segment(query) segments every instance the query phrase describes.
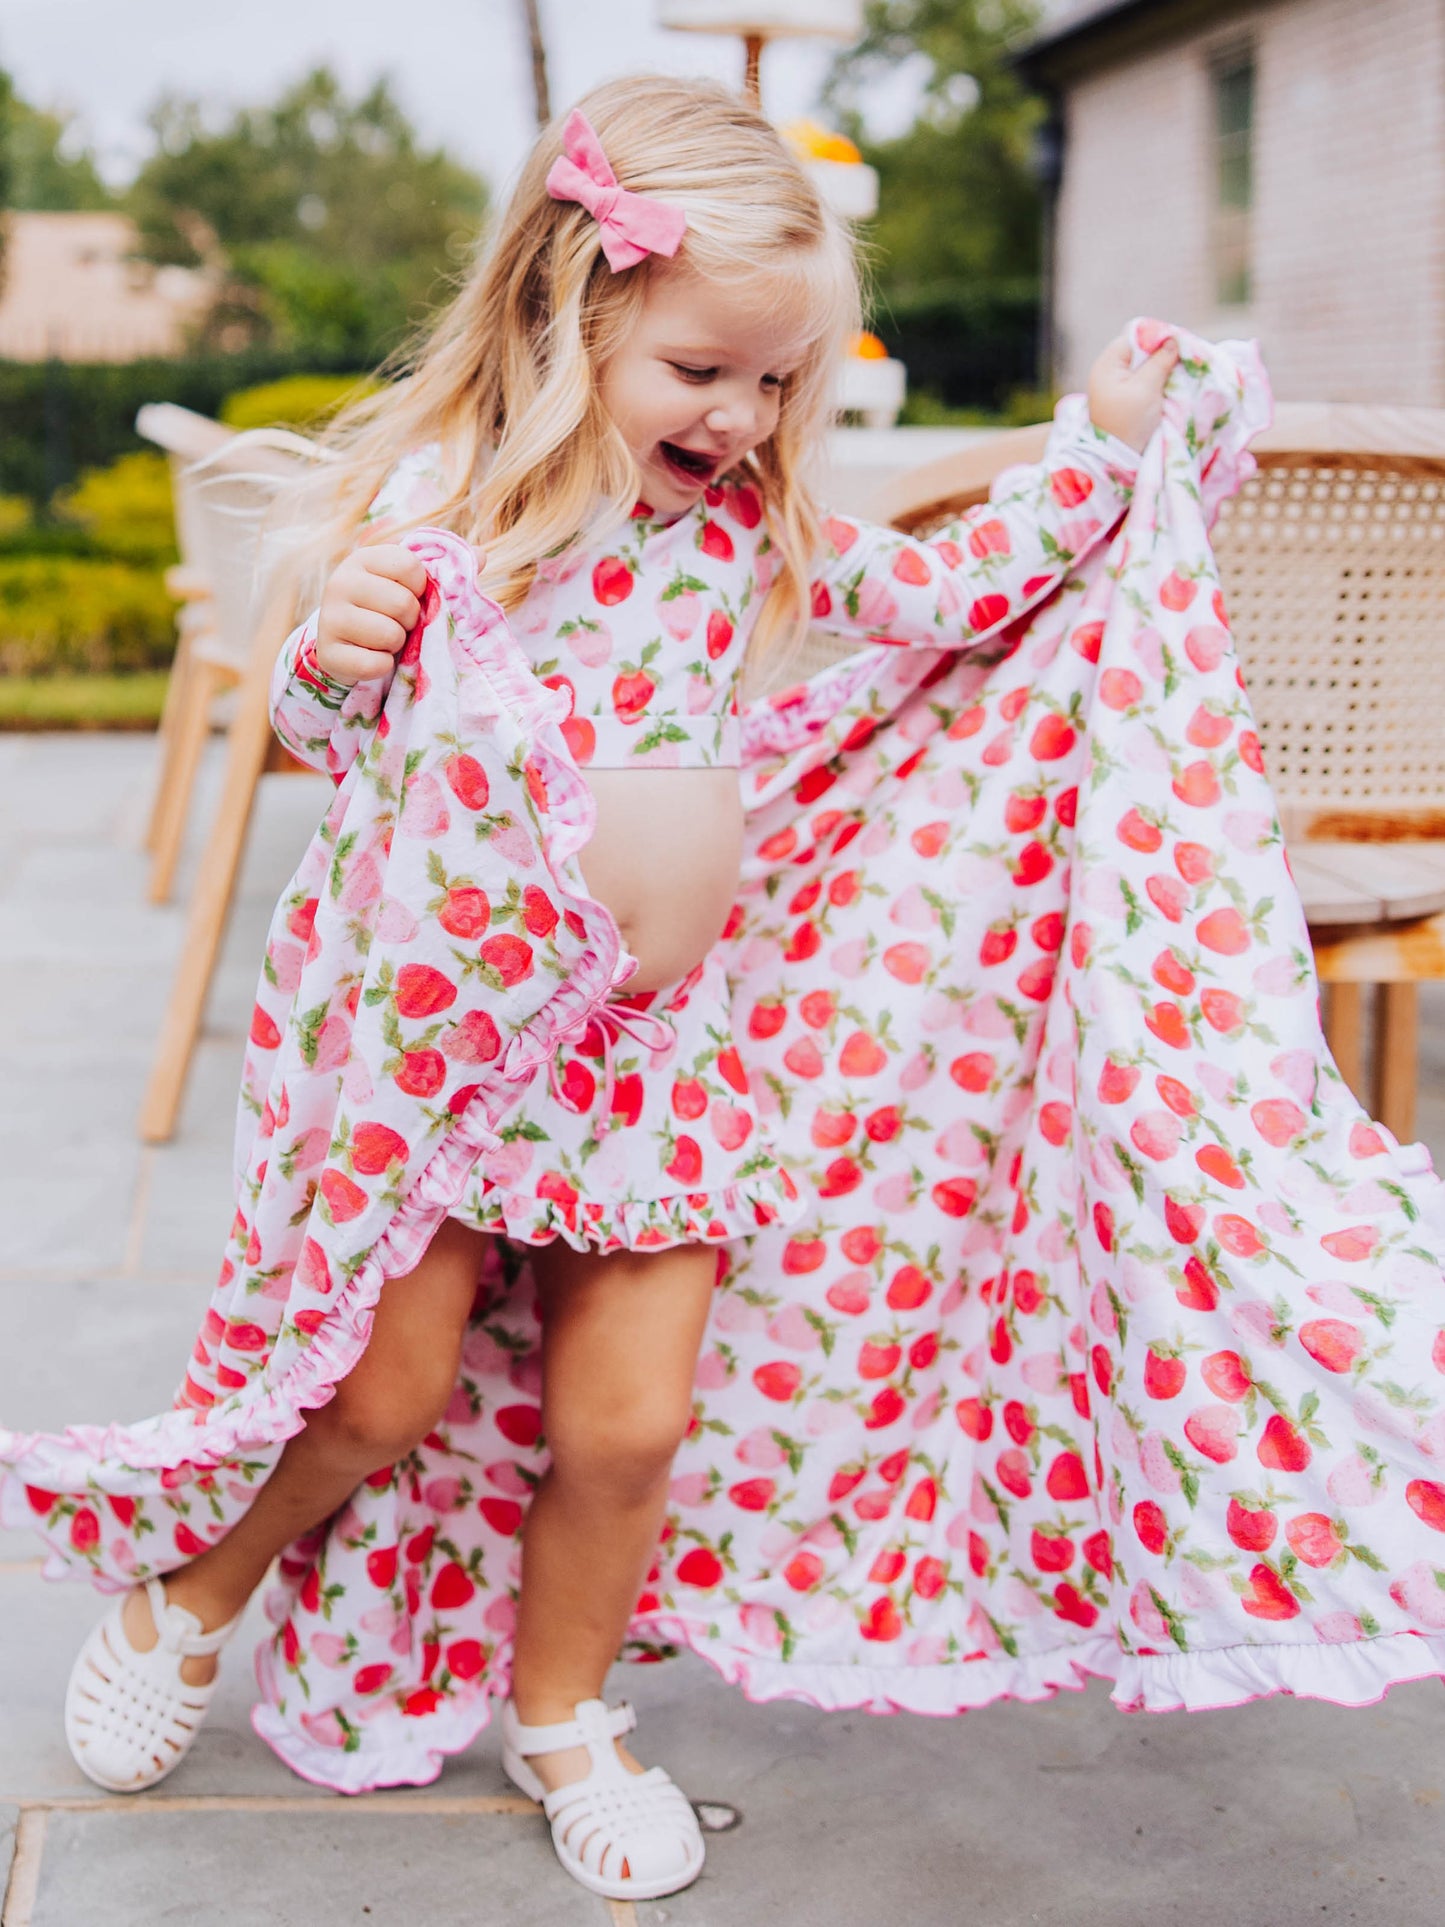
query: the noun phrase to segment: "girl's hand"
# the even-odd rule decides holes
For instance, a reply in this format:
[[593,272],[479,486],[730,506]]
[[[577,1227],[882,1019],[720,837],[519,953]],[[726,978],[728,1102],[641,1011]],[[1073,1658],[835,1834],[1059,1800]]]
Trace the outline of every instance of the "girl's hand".
[[407,637],[420,618],[427,573],[421,559],[400,544],[375,544],[358,548],[338,565],[327,581],[320,606],[316,650],[317,666],[335,682],[346,685],[389,674]]
[[1174,340],[1167,340],[1136,368],[1131,368],[1133,347],[1128,335],[1121,335],[1102,352],[1089,372],[1088,393],[1089,415],[1097,427],[1142,452],[1161,422],[1163,389],[1180,356]]

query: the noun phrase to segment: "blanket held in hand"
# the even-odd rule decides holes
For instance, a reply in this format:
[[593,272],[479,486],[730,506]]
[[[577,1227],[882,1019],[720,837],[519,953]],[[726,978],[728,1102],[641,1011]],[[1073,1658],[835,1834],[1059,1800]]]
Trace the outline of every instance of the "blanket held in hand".
[[[1399,1681],[1445,1670],[1445,1213],[1428,1159],[1363,1116],[1323,1045],[1310,954],[1206,536],[1213,510],[1250,470],[1245,444],[1268,410],[1253,349],[1185,346],[1124,523],[993,655],[870,648],[744,716],[747,869],[724,937],[735,1041],[773,1140],[805,1192],[805,1217],[720,1247],[719,1285],[663,1540],[632,1628],[640,1649],[687,1645],[755,1697],[940,1714],[1109,1676],[1125,1708],[1213,1708],[1282,1690],[1361,1705]],[[413,537],[432,577],[424,630],[276,915],[251,1034],[234,1228],[176,1409],[143,1423],[0,1437],[4,1517],[36,1526],[63,1567],[114,1588],[185,1562],[235,1522],[291,1437],[364,1349],[377,1296],[441,1218],[476,1159],[503,1176],[530,1156],[507,1111],[625,969],[615,927],[576,869],[592,806],[558,727],[562,699],[541,687],[453,537]],[[480,1285],[454,1397],[437,1431],[286,1556],[260,1661],[259,1731],[299,1773],[341,1790],[428,1780],[479,1731],[508,1675],[524,1510],[542,1469],[537,1328],[525,1252],[497,1242]],[[948,535],[990,541],[986,507]]]

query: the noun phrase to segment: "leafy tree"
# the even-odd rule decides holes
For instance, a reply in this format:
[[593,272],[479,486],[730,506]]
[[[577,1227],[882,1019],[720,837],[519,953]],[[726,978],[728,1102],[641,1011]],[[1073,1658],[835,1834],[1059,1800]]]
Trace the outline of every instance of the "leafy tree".
[[71,141],[73,122],[67,117],[40,110],[14,95],[7,79],[4,115],[5,160],[9,176],[8,205],[17,210],[54,212],[85,211],[108,208],[114,204],[113,197],[99,175],[92,151]]
[[3,217],[10,204],[12,173],[9,154],[9,133],[14,107],[13,85],[8,74],[0,68],[0,287],[3,287],[5,262],[5,225]]
[[158,149],[141,170],[128,197],[149,259],[193,265],[207,261],[225,276],[223,291],[210,325],[211,342],[224,347],[262,344],[296,351],[331,365],[366,364],[389,352],[438,297],[465,257],[487,204],[484,183],[441,151],[424,149],[384,80],[359,99],[348,98],[334,73],[318,67],[269,107],[244,108],[216,125],[195,100],[164,99],[150,117]]
[[[1030,153],[1042,110],[1007,63],[1007,51],[1036,21],[1039,9],[1029,0],[872,0],[865,39],[839,59],[829,83],[830,99],[880,177],[880,211],[871,231],[878,289],[886,300],[920,301],[992,290],[1024,292],[1036,287],[1039,264],[1040,201]],[[860,105],[880,74],[921,53],[930,64],[919,119],[902,137],[879,143],[869,142]]]
[[[873,267],[875,326],[910,369],[910,418],[943,419],[938,406],[997,412],[1037,379],[1041,203],[1031,155],[1044,110],[1009,65],[1008,51],[1039,17],[1035,0],[870,0],[866,37],[836,63],[828,87],[830,105],[880,176],[880,208],[865,238]],[[869,140],[863,108],[873,87],[906,61],[924,71],[920,109],[913,125],[897,139]],[[1033,419],[1039,399],[1032,396],[1023,413]]]

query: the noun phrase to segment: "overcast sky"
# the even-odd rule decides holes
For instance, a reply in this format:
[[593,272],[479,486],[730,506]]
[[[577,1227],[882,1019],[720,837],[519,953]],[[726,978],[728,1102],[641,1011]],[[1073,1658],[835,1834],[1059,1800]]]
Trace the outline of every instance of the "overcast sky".
[[[354,89],[386,72],[425,138],[445,145],[497,184],[504,183],[525,152],[532,131],[530,78],[521,26],[521,0],[405,0],[402,5],[349,0],[0,0],[0,65],[10,69],[20,93],[38,105],[75,111],[111,180],[125,180],[146,150],[145,111],[167,89],[223,102],[264,101],[313,64],[329,62]],[[556,106],[564,106],[598,80],[648,68],[738,79],[742,54],[737,41],[664,31],[654,25],[655,0],[540,0]],[[827,42],[776,44],[764,58],[765,105],[774,119],[791,119],[812,109],[832,52]],[[917,88],[905,77],[877,101],[879,133],[908,125]]]

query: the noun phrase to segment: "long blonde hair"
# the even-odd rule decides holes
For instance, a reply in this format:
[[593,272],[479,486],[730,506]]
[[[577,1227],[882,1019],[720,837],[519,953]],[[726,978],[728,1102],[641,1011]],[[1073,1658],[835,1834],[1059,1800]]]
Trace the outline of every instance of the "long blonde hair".
[[[286,505],[284,518],[305,544],[291,562],[309,592],[353,544],[368,506],[391,468],[408,452],[436,442],[445,450],[449,494],[425,516],[485,551],[483,589],[508,610],[526,598],[541,560],[570,545],[607,515],[625,519],[640,492],[636,466],[600,401],[600,376],[640,315],[651,277],[671,265],[652,258],[614,275],[601,252],[599,224],[580,206],[550,198],[544,180],[563,143],[560,117],[542,132],[487,249],[454,299],[404,365],[403,377],[345,411],[323,441],[324,459]],[[800,631],[807,618],[809,566],[819,532],[806,482],[807,459],[825,429],[841,346],[858,324],[859,292],[852,242],[770,124],[745,101],[712,82],[642,75],[602,85],[580,101],[622,186],[683,207],[688,225],[677,261],[735,291],[756,284],[760,307],[786,304],[804,315],[809,338],[802,362],[784,383],[778,426],[749,458],[780,563],[756,632],[767,639]]]

